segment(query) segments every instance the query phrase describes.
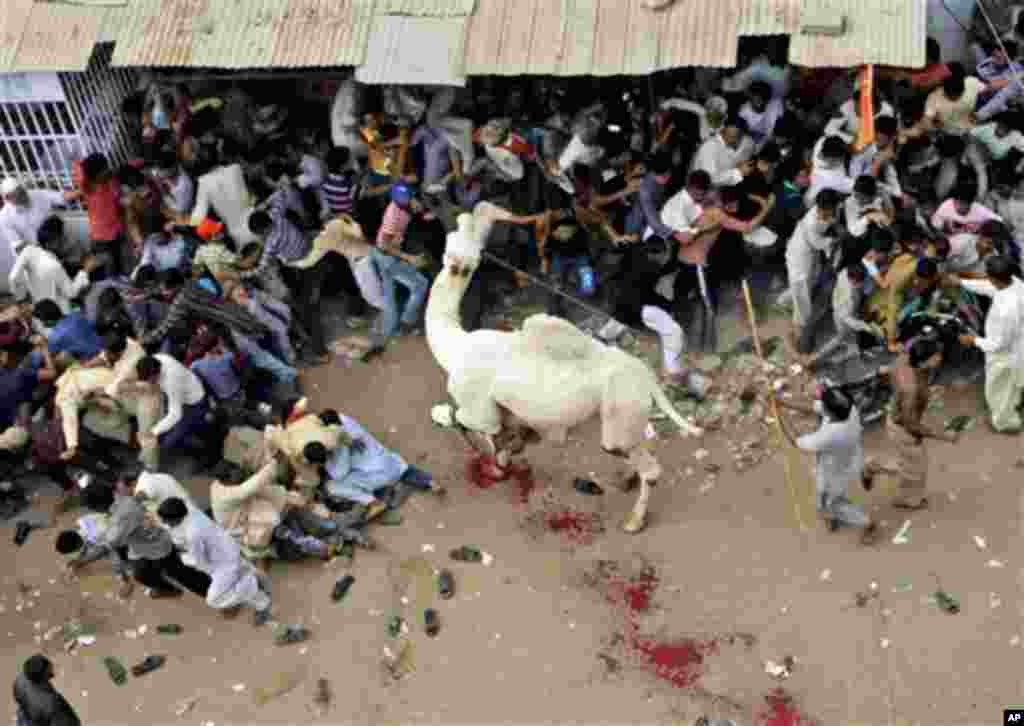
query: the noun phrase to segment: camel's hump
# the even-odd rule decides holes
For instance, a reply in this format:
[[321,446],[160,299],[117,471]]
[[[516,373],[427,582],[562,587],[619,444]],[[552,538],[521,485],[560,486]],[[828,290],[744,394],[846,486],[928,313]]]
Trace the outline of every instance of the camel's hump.
[[601,347],[599,343],[581,331],[573,324],[561,318],[544,314],[537,314],[529,317],[523,323],[521,338],[521,343],[530,350],[556,360],[577,360],[586,358],[592,355]]

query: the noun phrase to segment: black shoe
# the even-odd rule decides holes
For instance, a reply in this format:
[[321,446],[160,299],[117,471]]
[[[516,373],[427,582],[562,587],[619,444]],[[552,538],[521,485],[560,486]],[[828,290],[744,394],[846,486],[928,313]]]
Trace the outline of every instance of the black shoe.
[[441,626],[438,614],[434,609],[427,609],[424,613],[425,633],[430,637],[435,637],[438,635]]
[[332,590],[331,595],[332,602],[340,602],[348,592],[355,581],[355,578],[351,575],[347,575],[337,581]]
[[14,544],[20,547],[26,542],[31,532],[36,527],[28,522],[22,521],[17,524],[14,539]]
[[574,479],[574,486],[575,490],[582,494],[593,496],[601,495],[604,493],[602,488],[597,483],[587,479],[579,478]]
[[446,569],[441,571],[438,577],[438,587],[441,598],[447,600],[452,598],[455,593],[455,582],[452,573]]
[[152,655],[146,657],[143,661],[131,668],[132,676],[139,677],[158,669],[163,666],[166,661],[166,657],[161,655]]

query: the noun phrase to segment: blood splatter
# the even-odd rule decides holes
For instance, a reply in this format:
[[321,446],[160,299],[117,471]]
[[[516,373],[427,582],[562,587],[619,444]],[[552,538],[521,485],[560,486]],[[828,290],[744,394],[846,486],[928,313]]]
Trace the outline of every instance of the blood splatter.
[[466,478],[476,489],[490,489],[498,483],[512,479],[517,487],[517,501],[521,504],[528,504],[531,496],[538,487],[533,477],[531,467],[524,463],[514,463],[505,468],[500,467],[494,457],[478,455],[467,458],[465,473]]
[[625,607],[631,616],[647,612],[650,608],[653,597],[659,585],[659,580],[653,570],[648,570],[632,580],[613,580],[609,586],[608,600],[614,604]]
[[641,636],[640,617],[651,609],[660,581],[656,571],[650,567],[645,567],[640,573],[629,577],[613,577],[608,581],[607,598],[620,612],[623,619],[622,640],[627,650],[636,657],[644,668],[650,670],[656,677],[669,683],[678,688],[688,688],[696,685],[704,673],[704,664],[707,657],[718,653],[718,644],[716,640],[706,641],[690,639],[660,640]]
[[498,481],[504,481],[507,477],[507,473],[498,466],[494,457],[475,455],[467,459],[465,476],[468,482],[480,489],[491,489]]
[[815,722],[804,717],[793,703],[792,697],[783,689],[774,689],[766,695],[764,705],[756,716],[755,722],[757,726],[812,726]]
[[645,657],[648,666],[652,668],[657,677],[670,683],[677,688],[687,688],[696,684],[704,674],[704,657],[718,653],[716,641],[702,642],[694,640],[683,640],[676,642],[663,642],[633,638],[631,646],[640,654]]
[[597,515],[573,511],[564,511],[547,515],[546,523],[549,529],[562,534],[571,542],[575,544],[589,544],[593,541],[595,533],[600,532],[602,527],[600,519]]
[[529,503],[531,496],[538,486],[532,475],[532,469],[529,465],[525,464],[512,464],[509,468],[509,473],[516,483],[518,487],[518,499],[519,503],[525,505]]

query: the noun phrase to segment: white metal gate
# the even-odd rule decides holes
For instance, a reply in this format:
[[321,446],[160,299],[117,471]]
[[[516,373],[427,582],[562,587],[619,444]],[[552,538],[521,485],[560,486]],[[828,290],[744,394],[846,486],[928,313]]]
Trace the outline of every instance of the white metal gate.
[[36,97],[40,100],[17,100],[0,101],[0,175],[16,175],[29,186],[69,190],[72,186],[71,163],[95,152],[106,154],[114,167],[129,159],[131,146],[120,103],[136,88],[136,76],[134,70],[109,67],[114,45],[104,44],[97,46],[84,73],[58,73],[60,88]]

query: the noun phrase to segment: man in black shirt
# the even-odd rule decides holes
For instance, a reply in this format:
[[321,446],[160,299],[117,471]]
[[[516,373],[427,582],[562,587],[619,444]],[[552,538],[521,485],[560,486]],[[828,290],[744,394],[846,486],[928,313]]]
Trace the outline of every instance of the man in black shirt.
[[17,710],[17,726],[81,726],[81,722],[73,709],[63,696],[55,689],[51,682],[54,676],[54,669],[50,660],[41,654],[37,654],[26,660],[14,683],[13,692]]
[[[564,288],[574,272],[577,278],[577,287],[575,293],[581,297],[592,297],[596,291],[596,283],[592,259],[590,234],[578,218],[576,208],[570,205],[567,209],[552,210],[550,231],[542,249],[543,264],[545,271],[549,270],[557,285]],[[565,316],[564,298],[553,294],[548,308],[551,315]]]

